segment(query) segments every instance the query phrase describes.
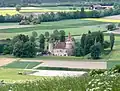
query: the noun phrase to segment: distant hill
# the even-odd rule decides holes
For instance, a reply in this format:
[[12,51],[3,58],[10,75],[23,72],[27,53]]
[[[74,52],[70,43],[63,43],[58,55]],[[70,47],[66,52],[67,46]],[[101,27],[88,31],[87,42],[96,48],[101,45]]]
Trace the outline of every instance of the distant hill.
[[[105,2],[111,3],[110,2],[110,0],[4,0],[0,0],[0,6],[15,6],[17,4],[34,4],[47,3],[60,3],[67,2],[71,3],[76,2],[102,2],[100,1]],[[111,0],[113,2],[119,2],[120,0]]]

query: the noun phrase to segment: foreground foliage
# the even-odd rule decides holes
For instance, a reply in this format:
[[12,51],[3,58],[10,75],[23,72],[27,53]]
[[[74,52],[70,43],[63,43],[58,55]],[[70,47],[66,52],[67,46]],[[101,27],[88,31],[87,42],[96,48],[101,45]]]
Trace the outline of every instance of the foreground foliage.
[[32,82],[28,82],[21,84],[17,84],[4,86],[0,87],[0,90],[3,91],[10,91],[8,90],[15,91],[85,91],[88,81],[88,78],[84,77],[65,77],[63,78],[57,77],[49,79],[44,78],[43,80],[41,80]]

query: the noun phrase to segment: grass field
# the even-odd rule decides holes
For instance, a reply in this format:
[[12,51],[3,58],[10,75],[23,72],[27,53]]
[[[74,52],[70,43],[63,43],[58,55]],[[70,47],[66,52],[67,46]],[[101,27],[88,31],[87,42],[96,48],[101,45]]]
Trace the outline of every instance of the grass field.
[[[78,34],[80,35],[84,33],[86,33],[90,30],[91,31],[98,31],[98,30],[102,31],[106,30],[106,25],[104,25],[108,23],[106,23],[95,21],[83,20],[77,19],[73,19],[71,20],[66,20],[51,22],[44,22],[39,25],[31,26],[33,27],[21,28],[12,28],[4,29],[0,29],[0,39],[8,38],[12,38],[14,36],[18,34],[26,34],[31,35],[32,33],[32,31],[36,31],[38,34],[45,33],[47,31],[51,33],[55,30],[57,29],[60,30],[65,30],[67,36],[69,32],[73,35],[78,35]],[[9,23],[5,24],[4,22],[4,25],[6,25]],[[1,23],[0,26],[2,25]],[[13,26],[15,26],[14,24]]]
[[26,69],[31,69],[36,66],[40,64],[40,62],[27,62],[21,61],[23,62],[19,61],[15,61],[11,63],[4,66],[2,67],[7,68],[13,68]]
[[31,71],[27,71],[19,69],[8,69],[0,68],[0,80],[4,80],[6,82],[20,82],[21,83],[26,81],[37,80],[42,78],[40,77],[27,75],[18,75],[18,72],[29,72]]

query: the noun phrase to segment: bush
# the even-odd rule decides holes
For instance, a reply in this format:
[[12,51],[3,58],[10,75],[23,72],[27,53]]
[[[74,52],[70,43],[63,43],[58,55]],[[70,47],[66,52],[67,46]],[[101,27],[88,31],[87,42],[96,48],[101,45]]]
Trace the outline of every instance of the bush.
[[18,24],[21,25],[30,25],[30,22],[27,20],[20,20],[22,21]]
[[120,65],[117,65],[111,70],[115,73],[120,73]]
[[118,27],[120,27],[120,23],[119,22]]
[[110,47],[110,43],[108,41],[104,41],[103,44],[103,48],[106,49],[104,48],[109,48]]
[[105,72],[107,70],[101,69],[97,69],[95,70],[91,70],[89,73],[90,76],[93,76],[97,74],[101,74]]
[[112,31],[116,29],[116,25],[114,24],[110,24],[108,25],[107,26],[107,30]]

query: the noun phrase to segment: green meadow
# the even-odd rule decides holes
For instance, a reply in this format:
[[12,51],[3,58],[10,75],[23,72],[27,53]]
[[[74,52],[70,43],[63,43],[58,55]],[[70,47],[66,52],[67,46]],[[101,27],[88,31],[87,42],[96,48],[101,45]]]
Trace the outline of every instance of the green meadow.
[[[104,31],[106,30],[105,26],[106,28],[105,24],[108,24],[106,23],[95,21],[84,20],[78,19],[72,19],[70,20],[66,20],[51,22],[42,22],[41,24],[32,26],[31,27],[17,28],[16,28],[0,29],[0,39],[11,38],[16,35],[19,34],[23,34],[32,35],[30,34],[34,31],[36,31],[39,35],[43,33],[43,34],[47,31],[51,33],[55,30],[57,29],[58,30],[65,30],[67,36],[69,32],[73,35],[80,35],[84,33],[86,33],[90,30],[91,31]],[[7,24],[3,23],[5,24],[0,24],[0,26],[5,25],[11,25],[12,27],[11,23],[9,24]],[[14,25],[16,23],[13,23],[13,27]],[[16,25],[18,25],[17,22]]]

